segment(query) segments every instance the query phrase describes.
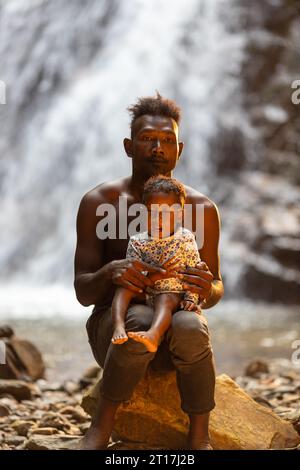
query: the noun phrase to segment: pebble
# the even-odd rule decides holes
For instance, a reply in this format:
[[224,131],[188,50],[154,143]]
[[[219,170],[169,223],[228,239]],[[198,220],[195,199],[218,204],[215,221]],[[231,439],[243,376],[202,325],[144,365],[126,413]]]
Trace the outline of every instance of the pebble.
[[9,407],[5,406],[7,405],[1,404],[0,405],[0,418],[5,417],[9,415],[11,411],[10,411]]

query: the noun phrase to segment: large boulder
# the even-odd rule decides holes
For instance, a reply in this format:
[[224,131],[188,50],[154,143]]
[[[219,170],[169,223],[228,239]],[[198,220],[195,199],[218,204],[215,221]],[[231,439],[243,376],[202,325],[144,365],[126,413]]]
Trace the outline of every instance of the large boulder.
[[[153,448],[155,446],[168,449],[186,449],[186,443],[189,419],[187,415],[181,410],[175,372],[160,374],[149,369],[138,385],[130,401],[121,405],[117,413],[114,435],[122,441],[141,443]],[[298,435],[291,424],[281,419],[267,408],[257,403],[227,375],[223,374],[217,377],[215,398],[217,407],[211,412],[210,429],[211,440],[214,449],[278,449],[298,446],[300,439]],[[94,410],[99,392],[99,382],[85,394],[81,405],[87,413],[92,414]]]
[[11,327],[7,326],[0,327],[0,337],[5,344],[5,364],[2,364],[0,368],[0,377],[3,379],[36,380],[44,377],[45,365],[41,353],[33,343],[25,339],[15,336]]

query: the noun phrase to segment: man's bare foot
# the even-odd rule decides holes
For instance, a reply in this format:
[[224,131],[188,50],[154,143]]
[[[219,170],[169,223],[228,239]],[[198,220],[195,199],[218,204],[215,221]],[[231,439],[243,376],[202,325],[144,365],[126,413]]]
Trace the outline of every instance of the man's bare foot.
[[103,440],[99,432],[100,431],[91,427],[86,433],[84,437],[79,441],[78,445],[77,450],[102,450],[107,449],[108,442],[103,442]]
[[114,344],[121,344],[127,341],[128,339],[125,329],[123,326],[117,326],[114,331],[113,334],[111,341]]
[[213,450],[213,448],[210,443],[209,441],[198,441],[200,442],[195,442],[190,444],[189,446],[189,450]]
[[153,352],[157,351],[158,347],[159,339],[159,335],[151,329],[147,331],[132,332],[128,332],[128,337],[138,342],[140,342],[145,345],[145,346],[149,352]]

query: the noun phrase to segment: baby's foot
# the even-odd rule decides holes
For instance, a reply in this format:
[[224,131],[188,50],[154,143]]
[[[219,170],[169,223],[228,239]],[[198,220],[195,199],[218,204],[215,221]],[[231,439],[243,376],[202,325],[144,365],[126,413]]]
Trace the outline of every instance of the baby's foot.
[[111,341],[114,344],[121,344],[127,341],[128,339],[125,329],[123,326],[117,326],[114,331],[113,334]]
[[152,330],[147,330],[149,331],[129,332],[128,331],[128,336],[132,339],[145,345],[145,346],[149,352],[153,352],[157,351],[158,347],[159,339],[159,335],[155,332]]

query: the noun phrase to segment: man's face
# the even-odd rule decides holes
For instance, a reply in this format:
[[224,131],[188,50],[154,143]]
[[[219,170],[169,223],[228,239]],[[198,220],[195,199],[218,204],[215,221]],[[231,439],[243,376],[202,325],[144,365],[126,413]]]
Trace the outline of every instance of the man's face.
[[171,118],[159,116],[144,115],[136,119],[134,123],[130,148],[130,155],[133,160],[133,165],[134,171],[138,171],[138,173],[148,177],[160,174],[167,175],[174,169],[180,156],[183,147],[183,143],[178,141],[178,127],[176,121]]

